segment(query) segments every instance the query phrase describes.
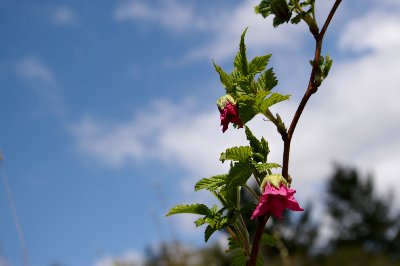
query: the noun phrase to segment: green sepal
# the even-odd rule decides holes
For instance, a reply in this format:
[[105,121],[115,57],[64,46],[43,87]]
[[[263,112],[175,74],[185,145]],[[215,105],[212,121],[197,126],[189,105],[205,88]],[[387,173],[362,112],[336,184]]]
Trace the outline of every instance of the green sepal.
[[267,184],[269,184],[273,186],[278,189],[280,188],[281,184],[284,184],[286,187],[288,184],[285,178],[280,174],[271,174],[273,175],[269,175],[265,176],[260,186],[262,191],[263,192]]

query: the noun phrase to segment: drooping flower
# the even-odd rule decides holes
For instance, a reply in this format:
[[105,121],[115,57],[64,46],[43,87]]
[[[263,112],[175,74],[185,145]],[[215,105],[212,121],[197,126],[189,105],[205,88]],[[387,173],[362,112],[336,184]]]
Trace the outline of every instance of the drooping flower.
[[225,95],[218,99],[217,103],[220,114],[221,125],[223,126],[222,131],[225,132],[228,128],[229,123],[232,123],[239,127],[243,127],[243,125],[239,116],[238,107],[238,106],[234,100],[230,95]]
[[301,208],[295,198],[294,199],[295,190],[288,188],[284,185],[282,183],[278,189],[268,183],[265,187],[264,192],[260,199],[258,204],[252,215],[251,219],[267,214],[272,215],[279,219],[283,219],[282,213],[286,208],[293,211],[301,211],[305,210]]

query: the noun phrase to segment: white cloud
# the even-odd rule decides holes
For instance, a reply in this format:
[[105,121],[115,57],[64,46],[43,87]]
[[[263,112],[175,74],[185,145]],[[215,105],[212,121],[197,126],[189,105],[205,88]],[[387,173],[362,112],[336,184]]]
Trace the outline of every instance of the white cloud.
[[125,2],[119,5],[114,12],[114,18],[118,21],[126,21],[126,20],[147,22],[157,24],[165,28],[174,32],[182,32],[193,25],[194,15],[193,8],[184,2],[180,2],[175,0],[169,1],[160,1],[157,6],[153,6],[145,1],[133,1]]
[[265,53],[275,47],[285,46],[285,49],[301,49],[302,47],[305,28],[303,24],[296,28],[289,25],[281,25],[283,29],[277,30],[272,27],[271,17],[265,19],[259,15],[255,15],[254,8],[258,1],[246,1],[234,8],[223,10],[207,19],[205,27],[209,33],[208,39],[212,40],[188,52],[184,58],[184,62],[213,58],[218,61],[223,60],[233,55],[237,52],[241,33],[246,27],[250,27],[246,36],[246,45],[250,47],[252,52],[259,53]]
[[51,18],[54,23],[58,25],[67,26],[71,26],[76,25],[77,21],[78,23],[78,18],[75,12],[70,8],[66,6],[60,6],[51,11]]
[[15,70],[17,77],[21,79],[33,93],[41,99],[44,103],[40,103],[39,112],[51,113],[52,115],[63,116],[66,114],[66,110],[60,88],[52,71],[50,67],[37,57],[33,56],[27,56],[15,64]]
[[[306,109],[296,131],[292,145],[291,166],[290,171],[294,178],[294,184],[300,194],[314,195],[313,184],[322,180],[330,174],[332,162],[337,161],[374,171],[379,183],[378,187],[383,190],[390,186],[400,191],[400,169],[397,164],[400,153],[399,125],[400,113],[398,86],[400,78],[397,72],[400,67],[400,52],[394,48],[398,46],[398,37],[388,33],[400,32],[398,15],[374,12],[352,21],[345,27],[339,42],[341,49],[357,50],[367,48],[373,50],[355,59],[335,61],[331,75]],[[218,113],[216,109],[199,111],[186,102],[180,104],[164,102],[152,106],[130,121],[117,124],[93,120],[89,123],[83,120],[73,126],[78,146],[82,152],[97,157],[110,165],[119,166],[124,162],[149,158],[181,166],[193,177],[197,178],[219,173],[226,170],[226,165],[221,165],[218,161],[219,153],[229,146],[244,144],[243,132],[230,129],[227,133],[222,134],[218,125]],[[257,135],[265,134],[271,143],[272,149],[271,161],[281,162],[281,140],[271,125],[258,119],[251,123]],[[293,101],[281,106],[279,111],[286,120],[292,117],[297,103]],[[184,189],[192,190],[194,180],[187,179],[181,183]]]
[[142,253],[135,250],[128,250],[122,254],[113,256],[114,255],[108,255],[104,256],[97,260],[94,264],[94,266],[113,266],[117,264],[120,265],[142,266],[146,265],[145,264],[145,259],[143,254]]
[[27,80],[38,81],[48,83],[53,83],[54,79],[53,75],[50,69],[42,62],[38,58],[30,56],[23,59],[19,62],[17,63],[16,68],[17,74],[22,78]]
[[359,52],[369,49],[374,49],[379,50],[397,48],[400,44],[400,18],[398,13],[392,12],[375,11],[370,13],[358,20],[354,20],[347,25],[345,32],[340,41],[340,47],[343,49],[350,49],[354,51]]
[[285,44],[285,48],[300,49],[303,41],[303,31],[307,28],[303,25],[297,28],[285,25],[281,26],[286,30],[275,30],[272,26],[270,17],[266,20],[254,14],[254,6],[259,2],[256,0],[246,1],[237,6],[227,7],[216,10],[212,10],[208,8],[200,9],[196,10],[186,2],[173,0],[166,2],[160,1],[159,4],[154,6],[144,1],[130,1],[118,6],[114,12],[114,18],[118,21],[123,21],[130,20],[136,22],[146,22],[154,24],[173,32],[195,32],[204,37],[207,41],[200,41],[198,46],[183,53],[183,57],[179,59],[168,60],[180,64],[186,64],[189,62],[213,58],[218,61],[223,60],[237,52],[241,32],[248,26],[249,30],[246,40],[247,44],[255,52],[264,53],[272,47],[279,47]]

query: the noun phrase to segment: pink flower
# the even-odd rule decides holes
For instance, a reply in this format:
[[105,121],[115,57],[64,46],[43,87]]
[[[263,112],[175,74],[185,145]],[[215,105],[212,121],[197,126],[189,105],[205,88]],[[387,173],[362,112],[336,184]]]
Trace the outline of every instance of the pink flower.
[[301,208],[296,200],[293,195],[294,195],[296,191],[285,186],[281,184],[280,188],[278,189],[271,185],[267,184],[258,204],[252,215],[251,219],[267,214],[272,215],[279,219],[283,219],[282,213],[286,208],[293,211],[302,211],[305,210]]
[[231,123],[235,124],[239,127],[243,127],[243,125],[240,119],[237,105],[232,103],[228,101],[226,101],[226,105],[223,109],[219,108],[220,114],[221,124],[223,127],[222,131],[225,132],[228,128],[229,123]]

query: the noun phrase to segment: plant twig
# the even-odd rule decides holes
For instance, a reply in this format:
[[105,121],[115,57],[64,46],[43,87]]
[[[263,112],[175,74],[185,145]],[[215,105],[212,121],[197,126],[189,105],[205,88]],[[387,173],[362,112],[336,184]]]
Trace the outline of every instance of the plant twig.
[[[284,144],[283,158],[282,173],[283,177],[289,182],[290,180],[288,171],[289,167],[289,162],[290,146],[293,134],[297,124],[304,109],[306,105],[312,94],[314,94],[318,89],[315,83],[315,79],[318,69],[318,64],[321,53],[323,39],[326,31],[336,11],[342,0],[336,0],[321,30],[318,34],[314,34],[316,42],[315,52],[314,56],[313,65],[308,86],[304,95],[295,113],[289,128],[287,132],[279,131],[282,137]],[[266,215],[259,217],[255,236],[253,242],[252,249],[249,261],[247,262],[246,266],[255,266],[257,260],[260,243],[266,222],[268,221],[269,216]]]

